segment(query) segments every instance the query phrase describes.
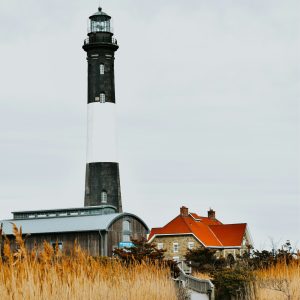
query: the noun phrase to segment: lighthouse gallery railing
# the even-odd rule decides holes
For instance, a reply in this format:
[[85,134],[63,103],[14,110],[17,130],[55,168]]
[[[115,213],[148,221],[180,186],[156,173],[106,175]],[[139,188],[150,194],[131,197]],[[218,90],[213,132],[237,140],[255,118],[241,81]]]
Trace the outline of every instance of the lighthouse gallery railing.
[[117,40],[115,38],[111,37],[97,37],[91,36],[93,37],[89,37],[84,40],[84,45],[86,45],[92,43],[108,43],[117,45]]

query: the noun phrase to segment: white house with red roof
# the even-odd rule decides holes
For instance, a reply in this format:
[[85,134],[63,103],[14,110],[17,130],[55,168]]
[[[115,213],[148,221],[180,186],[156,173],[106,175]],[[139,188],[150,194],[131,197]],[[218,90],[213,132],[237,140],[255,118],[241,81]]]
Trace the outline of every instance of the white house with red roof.
[[188,208],[184,206],[180,208],[180,214],[164,226],[159,228],[152,228],[147,241],[156,243],[158,249],[166,249],[165,256],[168,259],[173,259],[177,261],[183,261],[187,250],[200,247],[216,249],[218,256],[228,257],[229,254],[236,258],[238,254],[240,255],[249,250],[253,243],[246,223],[230,224],[224,224],[217,219],[214,210],[210,209],[206,218],[195,213],[189,212]]

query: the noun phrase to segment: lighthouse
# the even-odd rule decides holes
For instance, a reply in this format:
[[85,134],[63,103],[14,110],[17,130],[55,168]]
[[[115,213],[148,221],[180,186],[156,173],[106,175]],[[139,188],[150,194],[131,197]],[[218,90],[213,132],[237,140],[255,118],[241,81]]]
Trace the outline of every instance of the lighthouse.
[[146,239],[149,229],[143,220],[134,214],[123,212],[122,208],[119,173],[119,166],[116,153],[116,106],[114,76],[114,54],[118,47],[117,42],[114,38],[111,23],[111,17],[104,13],[100,7],[95,14],[89,17],[89,29],[88,36],[84,42],[83,49],[87,52],[88,74],[87,115],[87,152],[86,171],[85,194],[84,207],[70,208],[54,208],[43,210],[17,211],[13,212],[13,219],[5,220],[0,220],[7,239],[12,243],[15,239],[12,224],[22,229],[23,234],[27,235],[25,243],[26,248],[29,252],[42,247],[45,240],[54,247],[58,247],[67,253],[71,253],[75,242],[89,255],[97,257],[101,255],[106,256],[112,256],[115,248],[132,247],[131,239]]
[[119,47],[113,33],[112,27],[111,16],[102,11],[100,6],[97,12],[89,17],[88,36],[84,42],[83,49],[87,52],[88,76],[87,101],[87,145],[86,168],[85,193],[84,206],[93,206],[110,205],[115,208],[117,212],[122,212],[121,192],[120,187],[119,165],[117,160],[116,133],[116,104],[114,74],[114,56]]

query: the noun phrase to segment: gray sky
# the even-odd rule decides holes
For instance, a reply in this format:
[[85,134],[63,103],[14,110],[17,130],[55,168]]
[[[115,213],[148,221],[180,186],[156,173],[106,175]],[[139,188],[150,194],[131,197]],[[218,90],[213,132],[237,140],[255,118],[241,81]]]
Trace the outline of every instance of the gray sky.
[[[210,207],[214,208],[219,219],[225,223],[247,222],[257,248],[269,247],[271,237],[277,244],[289,239],[300,247],[299,222],[299,78],[299,1],[264,1],[260,0],[238,1],[169,0],[159,1],[133,0],[102,0],[103,10],[113,16],[116,37],[120,46],[116,54],[116,92],[118,111],[118,134],[122,197],[125,211],[136,213],[151,227],[161,226],[177,215],[182,204],[203,216]],[[0,0],[0,83],[0,219],[10,217],[10,211],[18,210],[83,206],[85,172],[86,128],[86,64],[85,53],[81,48],[86,34],[88,16],[97,11],[98,1],[74,0],[8,0]]]

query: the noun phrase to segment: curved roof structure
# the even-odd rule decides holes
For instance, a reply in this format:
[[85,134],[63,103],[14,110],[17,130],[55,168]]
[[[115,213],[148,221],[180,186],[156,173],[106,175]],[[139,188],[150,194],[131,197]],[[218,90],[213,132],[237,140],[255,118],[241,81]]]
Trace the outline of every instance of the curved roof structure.
[[144,221],[137,216],[133,214],[127,213],[113,213],[115,214],[97,215],[68,216],[62,217],[43,218],[31,219],[24,219],[20,220],[16,219],[6,220],[0,221],[0,223],[3,223],[3,230],[6,235],[13,235],[12,229],[13,229],[12,223],[14,223],[18,228],[22,227],[22,232],[25,234],[33,234],[65,232],[76,232],[91,231],[108,230],[112,223],[123,217],[129,216],[133,217],[137,219],[149,230],[147,226]]

